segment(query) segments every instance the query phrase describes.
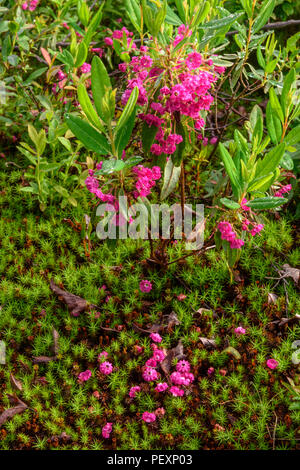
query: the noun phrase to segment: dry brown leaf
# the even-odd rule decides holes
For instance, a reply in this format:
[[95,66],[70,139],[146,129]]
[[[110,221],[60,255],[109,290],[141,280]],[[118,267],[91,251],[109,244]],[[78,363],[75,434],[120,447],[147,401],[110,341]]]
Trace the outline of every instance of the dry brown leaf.
[[17,414],[19,414],[25,411],[28,407],[27,405],[22,402],[24,404],[5,410],[0,416],[0,426],[1,426],[9,419],[13,417]]
[[89,304],[86,300],[69,292],[59,288],[51,279],[50,283],[50,287],[53,292],[57,294],[59,298],[66,303],[72,315],[77,316],[88,308],[97,308],[97,306],[93,304]]
[[21,381],[20,381],[13,376],[13,374],[10,374],[10,381],[12,386],[15,390],[22,391],[23,388],[22,385]]
[[272,293],[268,293],[268,304],[272,304],[271,303],[275,304],[277,302],[278,296],[276,294]]
[[176,347],[168,351],[166,356],[164,360],[160,363],[160,366],[163,372],[167,375],[169,375],[169,374],[172,364],[173,359],[177,358],[178,359],[182,359],[185,357],[184,353],[184,349],[181,340],[180,340]]
[[55,353],[56,357],[59,351],[59,344],[58,339],[59,341],[59,335],[57,331],[53,328],[52,332],[54,344],[53,349],[54,355]]
[[33,357],[33,363],[37,364],[40,363],[47,363],[51,361],[55,360],[58,358],[55,356],[50,357],[46,356],[41,356],[37,357]]
[[289,265],[289,264],[285,264],[281,267],[283,268],[280,272],[280,274],[284,277],[290,277],[294,280],[295,284],[298,284],[300,275],[300,269],[294,268]]
[[217,346],[215,340],[206,338],[205,337],[201,337],[199,338],[203,345],[208,348],[210,349],[218,347]]

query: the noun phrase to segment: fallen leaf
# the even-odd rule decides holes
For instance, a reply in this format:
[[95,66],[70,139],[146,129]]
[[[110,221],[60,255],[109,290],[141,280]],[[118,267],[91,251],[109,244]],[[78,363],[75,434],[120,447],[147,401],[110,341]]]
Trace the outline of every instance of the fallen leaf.
[[59,339],[59,335],[57,331],[53,328],[52,332],[54,344],[53,349],[54,355],[55,353],[56,357],[59,351],[59,345],[58,341]]
[[66,303],[72,315],[77,316],[88,308],[97,308],[97,306],[92,304],[90,304],[84,299],[60,288],[51,280],[50,283],[50,287],[52,291],[58,295],[58,297]]
[[241,356],[239,352],[234,348],[230,346],[228,347],[221,352],[224,352],[232,355],[238,360],[242,359],[241,358]]
[[169,375],[169,374],[172,364],[173,359],[178,358],[176,359],[181,359],[185,358],[184,350],[181,339],[175,348],[173,348],[167,352],[167,354],[165,358],[160,364],[160,366],[163,372],[167,375]]
[[23,388],[22,385],[21,381],[20,381],[13,376],[13,374],[10,374],[10,381],[12,386],[15,390],[22,391]]
[[10,408],[4,411],[0,416],[0,426],[1,426],[9,419],[13,417],[17,414],[19,414],[25,411],[28,407],[25,403],[21,402],[22,404],[12,408]]
[[51,361],[55,360],[58,358],[55,356],[50,357],[46,356],[41,356],[37,357],[33,357],[33,363],[37,364],[40,363],[47,363]]
[[144,329],[133,323],[132,325],[133,329],[137,332],[145,333],[149,334],[150,333],[157,333],[163,330],[165,328],[161,325],[155,324],[151,326],[152,327],[148,329]]
[[179,325],[181,323],[178,318],[175,312],[173,310],[170,314],[165,316],[165,317],[167,321],[167,329],[169,330],[175,325]]
[[268,293],[268,304],[272,304],[271,303],[275,304],[277,302],[278,296],[276,294],[272,293]]
[[281,267],[283,268],[280,272],[280,274],[284,277],[290,277],[294,280],[295,284],[298,284],[300,275],[300,269],[294,268],[289,265],[289,264],[285,264]]
[[215,340],[206,338],[205,337],[201,337],[199,338],[200,340],[204,346],[210,348],[208,349],[216,348],[217,346]]

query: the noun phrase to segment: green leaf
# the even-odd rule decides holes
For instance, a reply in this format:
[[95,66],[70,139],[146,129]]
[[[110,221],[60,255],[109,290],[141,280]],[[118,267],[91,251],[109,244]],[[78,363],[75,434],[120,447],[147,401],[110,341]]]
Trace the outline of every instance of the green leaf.
[[265,156],[262,160],[258,161],[256,173],[256,176],[260,176],[267,175],[270,173],[275,171],[281,160],[285,150],[285,143],[281,143],[276,147],[272,148]]
[[292,171],[294,167],[294,163],[292,158],[291,157],[288,153],[285,153],[282,158],[280,162],[280,166],[285,169],[289,171]]
[[111,153],[111,148],[106,138],[101,134],[87,122],[77,117],[71,115],[66,118],[66,122],[68,126],[74,135],[84,144],[86,148],[97,153],[101,155],[106,155]]
[[277,145],[280,141],[282,134],[282,126],[279,118],[278,117],[272,110],[271,102],[269,101],[266,108],[266,121],[267,127],[272,143]]
[[273,174],[271,171],[268,175],[264,175],[256,178],[251,182],[247,190],[249,192],[253,192],[258,190],[273,179]]
[[126,11],[129,18],[133,25],[140,34],[142,32],[141,27],[141,12],[139,4],[134,0],[125,0]]
[[131,156],[133,157],[129,157],[124,163],[126,168],[130,168],[137,165],[138,164],[143,160],[143,157],[139,156]]
[[78,48],[76,58],[75,67],[81,67],[85,61],[88,53],[88,50],[86,45],[85,42],[81,42]]
[[256,18],[253,24],[252,33],[253,34],[254,34],[260,30],[267,22],[270,17],[271,17],[273,10],[275,6],[275,0],[269,0],[268,2],[264,4]]
[[199,29],[209,30],[213,30],[216,31],[223,28],[223,27],[231,25],[233,23],[242,16],[244,15],[244,12],[240,12],[238,13],[229,15],[229,16],[219,19],[210,21],[200,26],[199,25]]
[[158,131],[158,129],[155,125],[150,126],[144,121],[142,129],[142,140],[143,150],[147,153],[149,152],[152,145],[154,141],[156,135]]
[[181,167],[175,167],[171,159],[169,159],[165,166],[163,187],[162,187],[160,199],[163,200],[174,190],[179,180],[181,171]]
[[237,171],[232,158],[231,156],[225,147],[221,142],[219,145],[221,157],[230,180],[234,191],[235,191],[236,195],[240,189],[240,185],[238,180]]
[[284,204],[288,201],[286,198],[277,197],[273,197],[269,197],[261,198],[257,198],[249,202],[247,202],[247,206],[251,207],[254,210],[266,209],[270,209],[278,207]]
[[48,71],[48,67],[42,67],[40,68],[39,68],[30,74],[27,78],[23,83],[23,85],[27,85],[31,83],[34,80],[43,74],[47,69]]
[[103,63],[99,57],[95,56],[92,61],[91,74],[91,81],[92,93],[96,109],[99,116],[107,123],[111,120],[111,114],[105,105],[104,98],[108,96],[112,89],[110,79],[108,75],[107,71]]
[[191,29],[196,28],[199,24],[203,22],[207,15],[210,10],[210,4],[208,1],[204,1],[206,2],[197,5],[198,9],[197,13],[195,10],[193,17],[192,23],[191,25]]
[[256,143],[257,147],[260,145],[263,135],[263,116],[261,108],[257,105],[255,105],[252,110],[250,116],[250,121],[252,129],[253,129],[252,142],[256,139]]
[[103,161],[101,169],[96,171],[95,174],[98,175],[106,175],[111,174],[115,172],[122,171],[125,167],[125,162],[122,160],[113,159],[111,160],[107,160]]
[[130,96],[122,113],[119,119],[116,127],[114,131],[115,147],[118,155],[121,156],[122,152],[128,143],[135,123],[136,109],[136,104],[139,94],[139,90],[136,86],[132,91]]
[[284,115],[279,101],[277,95],[276,95],[274,90],[273,87],[271,87],[269,93],[271,106],[274,112],[276,113],[280,120],[283,125],[284,122]]
[[240,208],[240,204],[230,199],[226,198],[221,198],[220,201],[224,206],[230,209],[231,209],[235,210]]
[[85,85],[81,83],[78,86],[77,92],[80,105],[83,111],[86,115],[89,121],[97,128],[102,131],[104,131],[104,128],[99,117],[96,112],[92,104],[87,91]]
[[289,145],[293,145],[299,142],[300,140],[300,124],[294,128],[286,135],[285,140]]
[[177,16],[170,6],[168,4],[165,19],[166,23],[176,26],[180,26],[182,23],[181,19]]
[[284,80],[283,87],[281,94],[280,101],[283,112],[283,113],[286,117],[287,111],[291,103],[291,94],[290,92],[296,80],[296,74],[295,69],[291,69],[287,75]]
[[105,4],[103,1],[99,9],[95,15],[93,17],[88,28],[84,37],[84,43],[85,43],[88,48],[93,35],[101,22],[102,16],[102,11]]
[[56,58],[61,62],[69,66],[70,67],[74,67],[74,60],[72,55],[68,50],[64,50],[64,51],[58,54]]

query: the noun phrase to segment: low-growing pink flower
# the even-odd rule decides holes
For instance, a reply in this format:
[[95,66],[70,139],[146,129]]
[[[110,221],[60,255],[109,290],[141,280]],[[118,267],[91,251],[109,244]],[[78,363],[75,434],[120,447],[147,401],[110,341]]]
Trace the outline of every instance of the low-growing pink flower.
[[88,380],[91,376],[92,374],[90,370],[89,369],[85,371],[80,373],[78,376],[78,379],[83,382]]
[[274,359],[268,359],[266,363],[269,368],[272,369],[272,370],[277,368],[279,364],[278,361],[277,361]]
[[240,326],[236,328],[235,327],[234,331],[236,334],[236,335],[240,336],[238,335],[242,335],[246,334],[246,330],[242,327]]
[[155,390],[159,392],[163,392],[167,390],[168,388],[168,384],[165,382],[161,382],[156,385]]
[[139,285],[141,292],[145,293],[149,293],[152,289],[152,283],[148,280],[142,280]]
[[142,416],[143,421],[147,423],[151,423],[155,421],[156,421],[156,417],[155,413],[148,412],[144,412]]
[[179,388],[180,387],[175,386],[171,386],[173,387],[170,387],[169,391],[173,396],[180,397],[184,395],[184,390]]
[[99,367],[100,372],[106,375],[108,375],[113,371],[113,367],[111,363],[107,361],[101,363]]
[[132,398],[135,398],[136,394],[136,393],[140,392],[141,389],[140,386],[135,386],[131,387],[131,388],[129,392],[129,396]]
[[107,439],[108,438],[109,438],[112,431],[112,423],[108,422],[104,427],[103,425],[102,432],[102,436]]
[[151,332],[150,337],[154,342],[160,343],[162,341],[162,337],[157,333],[152,333]]

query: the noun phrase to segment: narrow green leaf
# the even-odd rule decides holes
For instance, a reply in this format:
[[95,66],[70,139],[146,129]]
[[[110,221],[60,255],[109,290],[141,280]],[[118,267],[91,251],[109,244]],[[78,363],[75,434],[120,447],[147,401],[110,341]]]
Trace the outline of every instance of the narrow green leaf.
[[273,88],[274,87],[271,87],[269,93],[271,106],[274,112],[276,113],[280,120],[283,125],[284,122],[284,115],[278,98]]
[[267,175],[272,172],[273,173],[276,169],[284,153],[285,149],[285,143],[281,143],[276,147],[272,148],[265,156],[262,160],[259,161],[257,165],[256,176],[260,176]]
[[86,148],[90,150],[98,153],[101,155],[106,155],[111,153],[111,148],[106,138],[101,134],[87,122],[82,120],[78,117],[70,115],[66,118],[66,122],[68,126],[74,135],[84,144]]
[[80,105],[83,111],[86,115],[89,121],[97,128],[102,131],[104,131],[104,128],[99,117],[96,112],[92,104],[87,91],[85,85],[81,83],[79,85],[77,90],[78,98]]
[[95,56],[92,61],[91,74],[91,81],[92,93],[96,109],[99,116],[102,119],[106,122],[111,118],[110,114],[106,108],[104,104],[104,97],[112,90],[110,79],[108,75],[107,71],[103,63],[99,57]]
[[220,201],[224,206],[230,209],[235,210],[240,208],[240,204],[230,199],[226,198],[221,198]]
[[253,34],[257,33],[267,22],[271,15],[275,6],[275,0],[269,0],[268,2],[264,4],[256,18],[253,24],[252,33]]
[[284,204],[288,201],[286,198],[276,197],[267,197],[263,198],[257,198],[249,202],[247,202],[247,206],[251,207],[254,210],[266,209],[270,209],[278,207]]

